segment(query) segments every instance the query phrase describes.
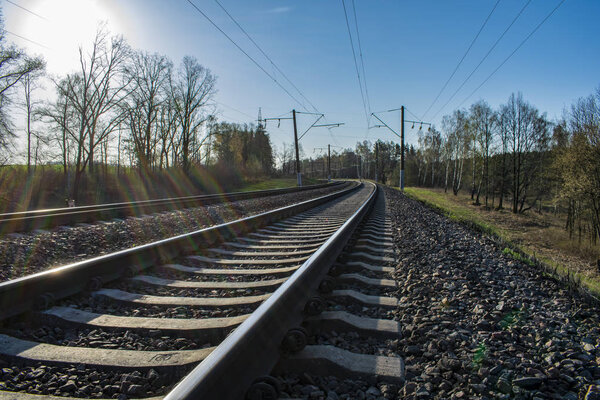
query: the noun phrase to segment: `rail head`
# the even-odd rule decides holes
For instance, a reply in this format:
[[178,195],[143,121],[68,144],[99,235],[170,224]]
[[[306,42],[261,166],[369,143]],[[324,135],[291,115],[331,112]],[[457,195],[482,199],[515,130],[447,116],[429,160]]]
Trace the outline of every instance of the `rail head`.
[[44,209],[0,214],[0,234],[4,234],[37,229],[48,229],[56,226],[86,222],[92,222],[100,219],[140,215],[144,213],[207,205],[230,201],[236,201],[297,192],[335,186],[340,184],[344,181],[333,181],[335,182],[298,187],[241,192],[187,196],[183,197],[155,199],[130,202],[111,203],[65,208]]
[[[257,377],[269,374],[279,356],[281,343],[288,330],[300,326],[303,319],[302,312],[307,301],[316,291],[321,280],[328,272],[327,266],[331,265],[339,255],[356,228],[372,206],[377,192],[377,186],[371,183],[365,183],[373,188],[368,198],[350,218],[284,283],[246,320],[225,339],[215,350],[188,375],[166,396],[164,400],[201,399],[232,399],[243,398],[246,390]],[[236,384],[231,384],[234,377]]]
[[208,247],[230,238],[327,202],[356,190],[360,185],[355,185],[337,192],[233,221],[195,231],[89,259],[8,281],[0,283],[0,321],[33,309],[39,302],[44,303],[46,298],[53,300],[69,296],[96,285],[108,282],[127,274],[133,274],[150,266],[202,248]]
[[142,200],[130,202],[120,202],[72,207],[64,207],[43,209],[4,213],[0,213],[0,220],[13,218],[37,216],[39,215],[46,216],[56,213],[78,212],[110,208],[116,208],[148,205],[166,203],[171,203],[181,201],[194,201],[212,198],[234,198],[246,195],[257,195],[258,197],[270,194],[287,193],[297,191],[317,189],[342,183],[344,181],[335,181],[331,183],[318,184],[299,187],[282,188],[278,189],[268,189],[252,191],[209,194],[185,196],[181,197],[165,198]]

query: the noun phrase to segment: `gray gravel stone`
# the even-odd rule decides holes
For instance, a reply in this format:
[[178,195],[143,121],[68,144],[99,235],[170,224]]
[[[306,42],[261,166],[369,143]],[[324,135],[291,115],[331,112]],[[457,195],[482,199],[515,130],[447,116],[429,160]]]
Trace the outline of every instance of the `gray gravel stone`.
[[537,388],[541,385],[543,381],[542,378],[536,377],[525,377],[513,380],[513,384],[526,389],[533,389]]
[[396,314],[403,327],[403,335],[398,346],[405,358],[408,382],[403,393],[404,397],[414,399],[416,394],[410,390],[413,382],[423,389],[427,383],[433,383],[429,394],[436,399],[456,398],[461,391],[465,398],[541,398],[560,399],[571,396],[583,399],[589,385],[598,379],[600,332],[600,308],[545,274],[538,267],[530,266],[512,258],[494,241],[446,218],[393,190],[386,190],[388,204],[397,234],[394,240],[399,259],[394,276],[400,285],[396,294],[400,301]]
[[70,227],[58,227],[51,231],[40,231],[0,237],[0,281],[5,281],[69,263],[169,237],[244,217],[341,190],[340,186],[330,188],[314,189],[302,192],[237,201],[232,203],[218,204],[169,212],[153,214],[95,224],[80,224]]

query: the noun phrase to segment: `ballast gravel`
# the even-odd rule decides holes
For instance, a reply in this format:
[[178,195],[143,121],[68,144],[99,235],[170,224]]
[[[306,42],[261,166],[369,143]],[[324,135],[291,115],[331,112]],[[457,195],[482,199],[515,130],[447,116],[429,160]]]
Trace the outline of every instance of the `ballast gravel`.
[[400,386],[378,381],[377,376],[366,379],[342,379],[331,376],[316,376],[308,374],[279,376],[283,389],[282,397],[327,400],[350,399],[467,399],[471,400],[512,399],[540,400],[544,399],[591,400],[600,399],[600,306],[589,298],[569,289],[566,284],[547,275],[540,266],[530,265],[511,257],[503,247],[490,238],[449,220],[397,191],[385,188],[388,215],[393,220],[394,240],[399,259],[394,276],[399,286],[396,295],[400,302],[396,310],[366,307],[347,301],[328,301],[328,310],[347,311],[360,316],[400,320],[403,334],[398,340],[381,342],[346,334],[321,334],[310,338],[311,343],[332,344],[358,353],[385,354],[396,353],[404,358],[406,366],[406,383]]
[[91,225],[85,224],[78,226],[62,226],[49,231],[36,231],[27,233],[11,234],[0,237],[0,282],[24,276],[62,265],[82,260],[185,233],[217,224],[234,220],[342,190],[347,185],[338,185],[333,187],[309,190],[300,192],[205,206],[128,218],[121,220],[105,221]]
[[175,307],[169,306],[150,305],[127,303],[120,303],[103,296],[92,297],[82,296],[76,296],[76,297],[65,299],[58,302],[57,306],[69,307],[73,307],[83,311],[101,314],[109,314],[118,316],[137,317],[166,318],[181,318],[194,319],[215,318],[230,317],[252,313],[259,305],[247,305],[232,307],[205,307],[179,306]]
[[308,338],[308,345],[331,345],[355,353],[375,355],[393,357],[397,357],[398,339],[389,340],[370,337],[362,337],[356,332],[339,332],[331,331],[329,332],[321,332]]
[[345,311],[360,317],[380,319],[396,319],[395,316],[396,310],[389,308],[370,306],[365,306],[350,299],[337,298],[333,299],[331,298],[326,300],[326,309],[329,311]]
[[[405,357],[407,381],[397,397],[408,399],[584,399],[588,391],[595,391],[600,383],[600,309],[598,305],[566,288],[565,284],[550,277],[539,266],[529,265],[507,255],[502,247],[490,239],[442,216],[394,190],[385,190],[397,234],[396,241],[400,259],[395,278],[399,284],[398,295],[400,302],[397,312],[403,332],[399,348]],[[586,400],[597,399],[598,394],[590,394]]]
[[207,348],[215,345],[204,341],[199,341],[192,338],[184,338],[174,335],[166,335],[160,331],[152,331],[141,334],[130,330],[121,330],[109,331],[101,329],[81,328],[63,328],[43,325],[38,327],[23,326],[2,330],[2,333],[25,340],[62,346],[113,349],[137,350],[144,351],[190,350]]
[[[0,359],[0,390],[21,391],[33,394],[41,394],[85,398],[109,398],[122,399],[150,397],[165,394],[169,386],[176,377],[152,369],[146,370],[124,371],[105,371],[89,368],[82,364],[63,367],[48,366],[39,364],[28,366],[11,365]],[[178,372],[182,377],[190,368],[182,368]]]
[[137,293],[144,295],[161,296],[188,297],[202,297],[225,298],[251,296],[263,295],[271,292],[271,291],[259,289],[233,289],[229,290],[223,289],[200,289],[180,288],[160,286],[140,285],[136,283],[131,283],[119,281],[106,286],[108,288]]
[[376,377],[371,377],[367,379],[361,379],[351,378],[343,379],[330,376],[319,376],[306,373],[302,374],[288,374],[276,377],[281,383],[282,392],[280,398],[304,399],[319,400],[366,400],[395,399],[399,389],[397,385],[383,381],[379,382]]
[[[359,283],[337,283],[335,289],[338,290],[352,290],[368,295],[372,296],[395,297],[396,289],[381,287],[370,286],[365,284]],[[380,276],[375,279],[381,279],[382,277]],[[389,277],[385,277],[385,279],[389,279]]]

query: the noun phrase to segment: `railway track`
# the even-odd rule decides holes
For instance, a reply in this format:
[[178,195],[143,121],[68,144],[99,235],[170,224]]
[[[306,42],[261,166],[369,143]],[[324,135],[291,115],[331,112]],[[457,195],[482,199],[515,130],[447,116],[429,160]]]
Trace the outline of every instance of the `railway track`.
[[[0,398],[38,399],[37,395],[83,398],[146,398],[154,396],[178,399],[272,398],[279,390],[275,381],[267,375],[326,365],[324,372],[359,376],[374,375],[393,381],[403,380],[403,365],[401,358],[345,353],[328,346],[303,346],[320,332],[333,329],[389,338],[399,335],[399,326],[391,320],[366,318],[366,314],[389,317],[394,299],[359,292],[361,284],[393,291],[393,282],[375,278],[378,273],[389,273],[391,269],[380,265],[393,262],[393,253],[389,253],[391,232],[381,211],[381,197],[377,198],[374,184],[364,184],[334,194],[229,223],[0,284],[0,317],[3,322],[0,334]],[[373,206],[376,212],[361,228],[358,236],[351,236]],[[359,316],[334,309],[346,304],[349,311],[358,304]],[[339,360],[350,361],[356,368],[340,365]],[[356,274],[355,270],[367,271],[366,275]],[[353,247],[342,252],[349,242]]]
[[350,399],[359,398],[398,398],[398,391],[405,381],[404,361],[399,352],[399,341],[402,336],[400,323],[396,321],[397,297],[397,283],[393,276],[397,262],[394,241],[393,223],[387,217],[384,194],[380,193],[376,200],[371,213],[356,231],[343,252],[329,271],[330,279],[327,290],[322,290],[324,305],[323,312],[305,319],[302,324],[303,336],[294,349],[281,357],[271,373],[277,383],[276,392],[286,398]]
[[128,217],[167,211],[180,210],[185,208],[205,206],[213,204],[257,198],[322,188],[333,185],[338,185],[342,182],[329,183],[299,187],[243,192],[238,192],[208,195],[202,195],[129,202],[102,204],[67,208],[45,209],[11,213],[0,213],[0,234],[4,234],[42,229],[48,229],[63,225],[71,225],[79,223],[88,223],[111,219]]

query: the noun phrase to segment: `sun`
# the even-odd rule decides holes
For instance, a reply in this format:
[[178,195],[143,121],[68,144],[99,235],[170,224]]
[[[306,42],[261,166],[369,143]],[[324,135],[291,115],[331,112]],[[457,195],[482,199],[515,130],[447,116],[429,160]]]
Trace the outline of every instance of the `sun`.
[[27,8],[44,18],[27,13],[14,11],[15,18],[6,20],[7,29],[47,47],[37,46],[31,43],[23,44],[33,53],[40,54],[46,59],[48,72],[52,74],[62,74],[74,71],[78,65],[78,50],[81,45],[85,49],[89,48],[100,24],[105,23],[109,31],[114,34],[122,34],[125,25],[121,23],[119,13],[114,8],[113,1],[99,0],[40,0],[27,3]]

